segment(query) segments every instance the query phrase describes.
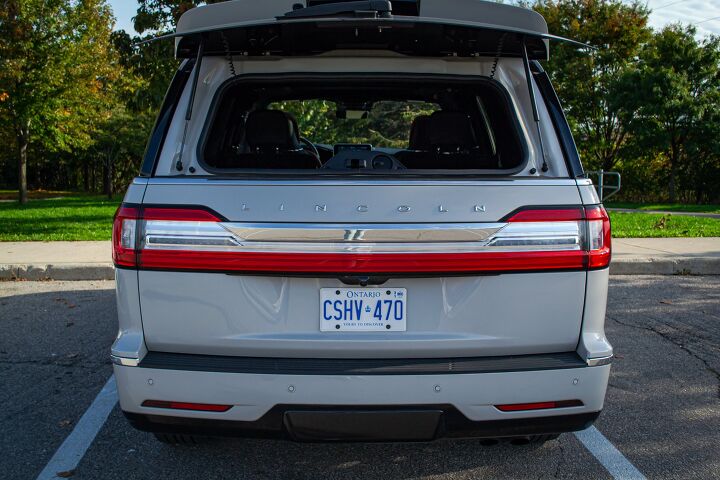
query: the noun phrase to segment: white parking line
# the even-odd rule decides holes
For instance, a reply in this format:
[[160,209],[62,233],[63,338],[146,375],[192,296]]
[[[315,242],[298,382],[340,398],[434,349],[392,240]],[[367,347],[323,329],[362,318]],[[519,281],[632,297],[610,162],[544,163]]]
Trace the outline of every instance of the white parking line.
[[117,390],[114,376],[111,376],[88,409],[80,419],[73,430],[58,449],[43,470],[38,476],[36,480],[47,480],[61,478],[57,476],[57,472],[67,472],[75,469],[106,420],[109,414],[117,402]]
[[585,430],[579,432],[575,432],[575,435],[580,441],[614,478],[618,480],[646,480],[645,476],[595,427],[593,426]]

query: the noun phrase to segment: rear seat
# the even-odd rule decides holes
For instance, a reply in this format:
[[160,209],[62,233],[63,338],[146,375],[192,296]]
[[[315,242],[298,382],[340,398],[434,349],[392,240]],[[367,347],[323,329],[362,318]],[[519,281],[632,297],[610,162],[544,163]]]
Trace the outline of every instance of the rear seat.
[[395,155],[408,169],[489,169],[498,168],[497,158],[492,155],[485,153],[479,144],[470,118],[466,113],[447,111],[438,111],[428,116],[419,116],[413,122],[410,135],[409,150],[399,152]]
[[304,150],[299,138],[297,123],[290,114],[277,110],[257,110],[249,113],[245,122],[244,152],[223,156],[223,163],[218,167],[225,168],[276,169],[315,169],[321,166],[321,161],[311,153]]

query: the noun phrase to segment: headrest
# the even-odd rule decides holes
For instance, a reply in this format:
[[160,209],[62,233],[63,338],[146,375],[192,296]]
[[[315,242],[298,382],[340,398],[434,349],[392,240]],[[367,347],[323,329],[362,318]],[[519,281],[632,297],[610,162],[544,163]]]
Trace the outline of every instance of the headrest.
[[460,149],[466,150],[474,148],[478,146],[477,140],[470,117],[466,113],[447,111],[435,111],[429,118],[424,127],[428,143],[431,149],[442,151],[448,151]]
[[277,110],[257,110],[249,113],[246,120],[245,127],[245,136],[246,142],[250,148],[254,149],[261,148],[274,148],[284,150],[292,150],[300,148],[299,143],[299,135],[297,131],[296,124],[290,116],[284,112]]
[[428,150],[429,146],[427,134],[427,128],[430,117],[429,115],[418,115],[413,121],[411,125],[408,148],[411,150]]

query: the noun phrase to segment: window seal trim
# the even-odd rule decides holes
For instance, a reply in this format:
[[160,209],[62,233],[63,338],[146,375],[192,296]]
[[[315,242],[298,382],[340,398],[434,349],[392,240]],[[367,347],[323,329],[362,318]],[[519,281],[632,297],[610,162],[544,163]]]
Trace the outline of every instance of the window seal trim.
[[146,146],[139,174],[140,177],[151,177],[155,176],[156,171],[162,151],[165,146],[167,135],[175,115],[176,110],[191,74],[195,63],[194,58],[183,62],[175,74],[167,91]]
[[569,173],[572,178],[581,178],[585,177],[585,172],[574,140],[566,117],[556,92],[553,87],[548,75],[544,70],[538,61],[534,60],[530,62],[532,73],[548,112]]
[[[509,114],[514,134],[519,141],[522,159],[520,165],[512,169],[482,170],[459,170],[455,172],[441,169],[443,176],[454,177],[464,177],[470,175],[489,177],[497,177],[517,174],[526,168],[530,160],[528,139],[523,133],[510,93],[499,81],[478,75],[428,74],[422,73],[356,72],[282,72],[284,73],[251,74],[236,75],[225,80],[215,91],[204,122],[195,151],[197,163],[208,173],[218,175],[246,175],[254,179],[267,179],[285,173],[292,173],[294,178],[321,178],[326,175],[321,172],[306,173],[301,170],[299,174],[289,170],[284,170],[280,173],[271,173],[256,169],[219,169],[208,165],[203,158],[210,130],[216,119],[220,102],[227,89],[235,84],[248,81],[267,82],[280,82],[290,80],[323,81],[340,78],[346,80],[371,78],[374,80],[400,82],[407,79],[420,82],[424,80],[449,81],[473,85],[482,82],[497,90],[502,96]],[[391,175],[384,173],[372,174],[364,171],[361,175],[368,175],[397,178],[406,176],[423,177],[437,175],[438,170],[432,169],[430,175],[418,170],[409,170],[403,174],[396,171]],[[337,176],[337,172],[328,172],[327,176]],[[346,178],[355,174],[344,174]]]

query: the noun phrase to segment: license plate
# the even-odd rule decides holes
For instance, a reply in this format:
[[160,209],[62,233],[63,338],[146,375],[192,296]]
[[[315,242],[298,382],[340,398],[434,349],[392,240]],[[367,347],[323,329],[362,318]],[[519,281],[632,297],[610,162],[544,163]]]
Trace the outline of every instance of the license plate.
[[320,288],[320,331],[324,332],[339,331],[386,331],[406,331],[407,292],[406,288]]

